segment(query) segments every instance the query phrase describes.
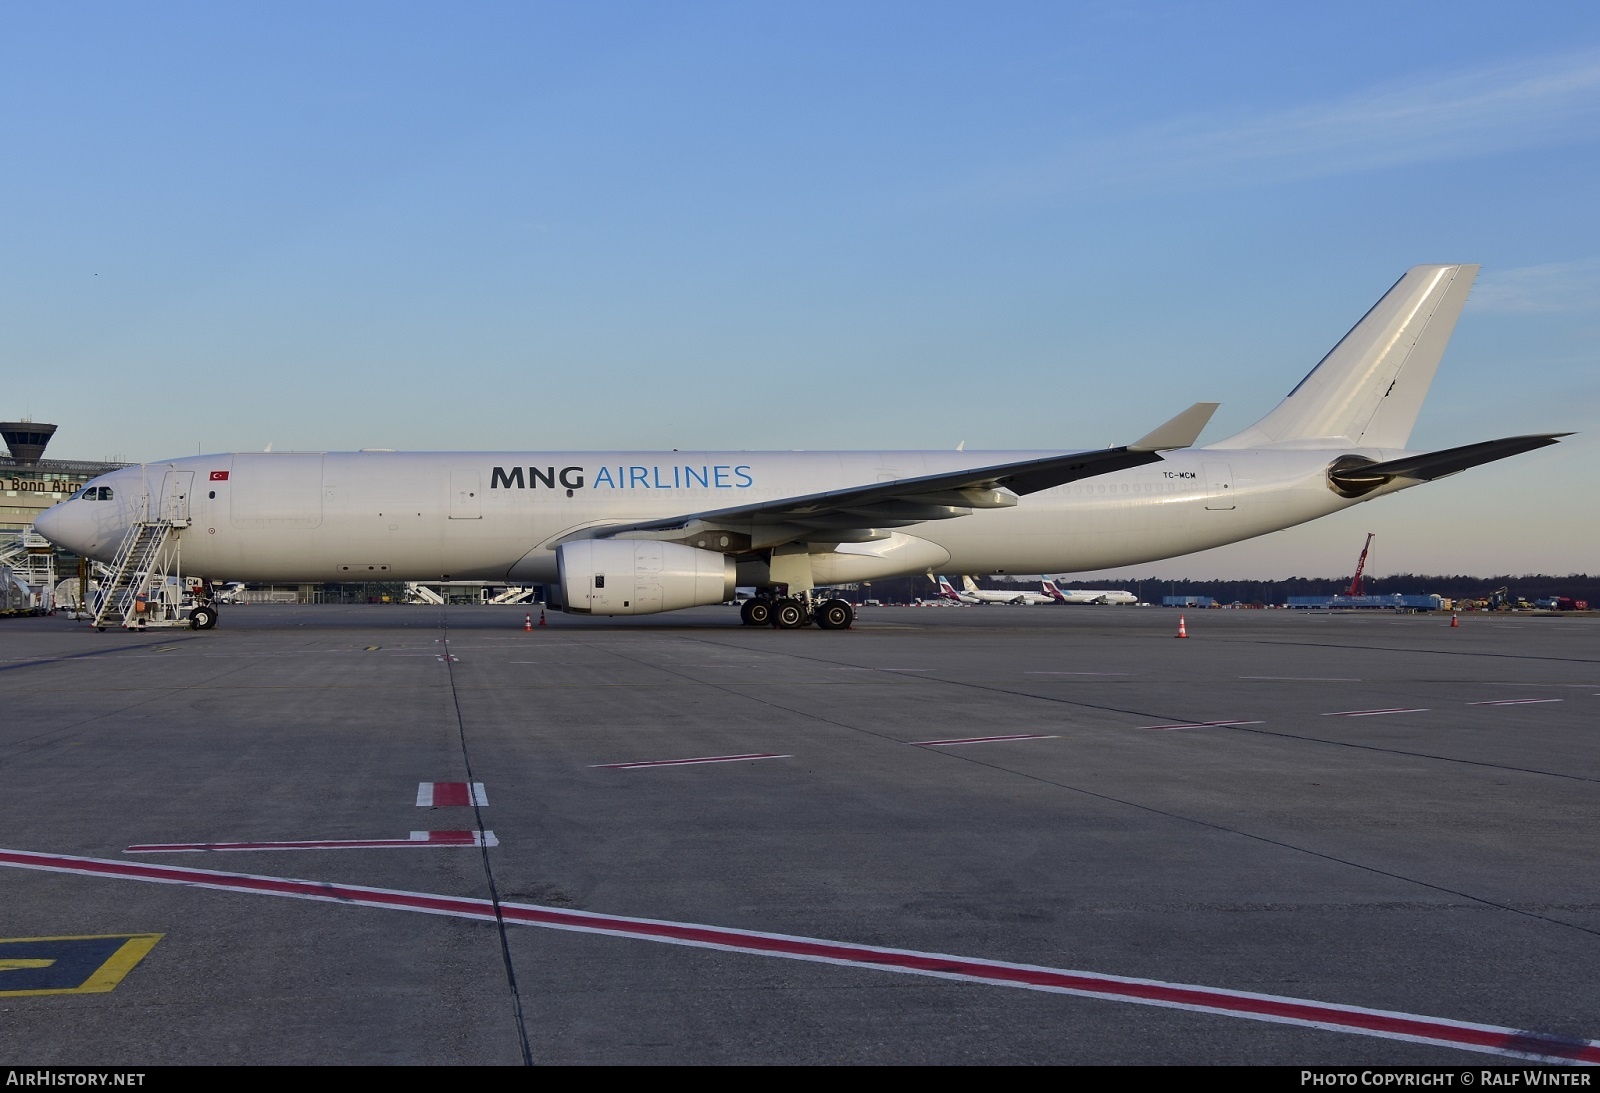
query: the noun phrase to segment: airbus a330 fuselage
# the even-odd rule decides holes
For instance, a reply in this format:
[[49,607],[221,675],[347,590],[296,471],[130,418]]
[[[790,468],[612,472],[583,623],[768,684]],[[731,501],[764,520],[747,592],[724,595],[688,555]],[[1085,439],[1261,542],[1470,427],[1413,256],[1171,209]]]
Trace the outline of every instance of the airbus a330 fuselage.
[[[49,532],[91,557],[108,561],[141,509],[189,522],[181,531],[186,571],[226,580],[303,582],[363,579],[552,582],[557,578],[554,543],[619,519],[640,520],[876,482],[1034,459],[1056,452],[712,453],[237,453],[129,467],[98,478],[85,490],[112,495],[72,501],[73,529],[51,522]],[[885,538],[808,552],[818,586],[943,568],[990,573],[1089,570],[1147,561],[1217,546],[1311,520],[1356,503],[1328,488],[1326,452],[1185,450],[1165,453],[1158,462],[1041,491],[1022,504],[887,532]],[[766,563],[754,558],[741,566],[739,584],[766,584]],[[1387,449],[1341,449],[1378,461],[1402,454]],[[706,548],[725,549],[718,534]]]
[[[1426,454],[1408,450],[1407,441],[1477,266],[1418,266],[1408,272],[1273,411],[1241,433],[1199,448],[1193,445],[1216,405],[1199,403],[1129,446],[1082,451],[716,452],[264,452],[190,457],[130,467],[101,477],[36,521],[41,534],[88,557],[110,562],[139,522],[160,521],[180,543],[185,572],[231,581],[476,580],[547,584],[564,610],[605,615],[653,613],[732,599],[736,585],[756,585],[764,594],[744,619],[760,623],[773,602],[782,626],[811,620],[814,588],[936,571],[1029,574],[1103,569],[1183,555],[1296,525],[1388,493],[1554,442],[1558,434],[1515,437]],[[834,599],[816,620],[826,627],[849,625],[849,605]]]

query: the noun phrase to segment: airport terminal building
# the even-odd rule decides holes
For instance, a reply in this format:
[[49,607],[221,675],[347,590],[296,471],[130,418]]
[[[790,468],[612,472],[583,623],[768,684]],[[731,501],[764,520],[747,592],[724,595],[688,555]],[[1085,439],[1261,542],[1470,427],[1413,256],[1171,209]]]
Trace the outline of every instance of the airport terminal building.
[[0,457],[0,481],[4,487],[4,496],[0,503],[0,538],[12,539],[31,529],[38,513],[67,498],[92,478],[125,465],[121,463],[46,459],[42,456],[57,426],[24,420],[0,423],[0,435],[4,440],[9,454]]

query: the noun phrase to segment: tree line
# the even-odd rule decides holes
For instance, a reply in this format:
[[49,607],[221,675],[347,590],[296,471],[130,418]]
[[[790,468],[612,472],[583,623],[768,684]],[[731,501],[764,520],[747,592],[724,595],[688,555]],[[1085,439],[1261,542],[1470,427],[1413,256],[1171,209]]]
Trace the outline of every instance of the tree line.
[[[1563,576],[1547,574],[1480,576],[1403,573],[1362,577],[1366,595],[1435,594],[1451,599],[1484,598],[1503,586],[1512,600],[1564,596],[1600,604],[1600,575],[1572,574]],[[1152,577],[1117,580],[1057,580],[1062,587],[1120,589],[1132,592],[1142,601],[1159,604],[1165,596],[1210,597],[1218,602],[1273,605],[1286,603],[1290,596],[1332,596],[1349,590],[1351,577],[1292,577],[1276,580],[1180,580]],[[883,579],[862,588],[862,597],[897,603],[933,598],[938,590],[926,577]],[[987,576],[974,578],[980,587],[1005,590],[1039,588],[1040,577]]]

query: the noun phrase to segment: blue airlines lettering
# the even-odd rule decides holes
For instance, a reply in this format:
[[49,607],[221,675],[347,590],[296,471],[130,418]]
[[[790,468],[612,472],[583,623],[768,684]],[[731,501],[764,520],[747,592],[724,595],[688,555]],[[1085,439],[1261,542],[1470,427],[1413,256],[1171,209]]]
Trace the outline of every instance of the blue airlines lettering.
[[755,484],[748,465],[611,465],[601,466],[590,480],[584,467],[493,467],[490,484],[490,489],[563,488],[570,490],[583,488],[587,481],[593,489],[717,489],[748,488]]

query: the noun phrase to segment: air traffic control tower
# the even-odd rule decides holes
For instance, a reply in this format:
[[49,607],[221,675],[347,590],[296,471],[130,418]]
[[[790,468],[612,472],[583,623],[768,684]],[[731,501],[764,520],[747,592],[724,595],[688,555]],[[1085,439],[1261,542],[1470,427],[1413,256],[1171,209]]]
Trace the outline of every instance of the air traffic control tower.
[[0,423],[0,437],[4,440],[10,455],[0,457],[0,484],[5,490],[0,502],[0,538],[12,538],[31,528],[38,513],[68,497],[92,478],[125,465],[120,463],[43,459],[44,452],[56,430],[56,425],[25,420]]

